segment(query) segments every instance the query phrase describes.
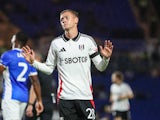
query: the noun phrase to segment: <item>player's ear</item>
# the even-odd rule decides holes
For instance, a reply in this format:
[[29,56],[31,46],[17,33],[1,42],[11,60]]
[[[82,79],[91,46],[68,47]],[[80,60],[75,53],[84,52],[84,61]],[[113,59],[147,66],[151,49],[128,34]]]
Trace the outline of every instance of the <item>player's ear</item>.
[[77,25],[79,20],[78,17],[75,17],[75,22]]

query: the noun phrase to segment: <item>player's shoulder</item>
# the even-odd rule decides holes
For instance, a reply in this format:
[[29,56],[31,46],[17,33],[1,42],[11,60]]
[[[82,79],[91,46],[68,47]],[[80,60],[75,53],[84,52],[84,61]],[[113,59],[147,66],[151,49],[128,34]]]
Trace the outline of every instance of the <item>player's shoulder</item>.
[[124,82],[122,84],[123,87],[130,87],[130,85],[128,83]]
[[112,83],[110,87],[113,88],[118,86],[114,83],[113,84]]
[[63,41],[62,35],[59,35],[59,36],[53,39],[51,43],[51,45],[55,45],[59,43],[61,41]]
[[89,34],[80,33],[80,36],[86,38],[91,39],[89,40],[94,40],[92,36],[88,35]]
[[126,86],[130,85],[128,83],[124,82],[123,81],[122,85]]
[[10,50],[6,51],[1,55],[2,57],[6,56],[10,56],[13,55],[13,50]]
[[114,83],[112,83],[110,87],[110,90],[111,92],[115,91],[116,88],[117,90],[118,86]]
[[60,39],[62,39],[62,35],[60,35],[58,36],[54,38],[53,38],[52,42],[54,42]]
[[80,35],[82,39],[83,37],[86,42],[87,40],[87,42],[92,44],[92,43],[96,45],[96,43],[93,37],[89,35],[83,33],[79,33],[82,35]]
[[52,42],[56,42],[61,39],[62,39],[62,35],[60,35],[58,36],[52,40]]

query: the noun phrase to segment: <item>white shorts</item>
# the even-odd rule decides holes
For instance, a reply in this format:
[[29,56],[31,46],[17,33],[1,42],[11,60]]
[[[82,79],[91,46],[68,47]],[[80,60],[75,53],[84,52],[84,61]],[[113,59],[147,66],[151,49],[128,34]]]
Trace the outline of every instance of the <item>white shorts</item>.
[[22,102],[15,100],[2,100],[2,110],[3,120],[22,120],[22,119],[24,112],[25,109],[27,104],[26,102]]

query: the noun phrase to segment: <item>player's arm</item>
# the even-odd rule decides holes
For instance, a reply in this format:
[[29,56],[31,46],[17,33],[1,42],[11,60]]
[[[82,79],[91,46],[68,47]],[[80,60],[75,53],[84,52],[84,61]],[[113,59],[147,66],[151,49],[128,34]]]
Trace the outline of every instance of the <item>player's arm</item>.
[[114,87],[115,86],[111,85],[110,90],[110,96],[109,101],[112,103],[116,101],[118,101],[118,96],[113,94],[114,92]]
[[0,74],[4,73],[3,72],[9,64],[11,60],[10,55],[9,56],[8,52],[6,52],[2,54],[0,60]]
[[130,86],[128,85],[125,86],[126,94],[122,95],[118,98],[119,100],[128,99],[133,99],[134,97],[133,91],[132,90]]
[[[36,95],[37,96],[37,100],[42,102],[41,93],[41,89],[38,77],[37,75],[32,75],[34,76],[30,76],[31,80],[32,80],[32,84]],[[31,91],[32,93],[34,92],[32,91]],[[33,97],[35,96],[31,96]],[[34,99],[35,98],[33,98],[33,99]]]
[[91,46],[90,50],[91,54],[90,55],[94,64],[99,71],[104,71],[108,65],[110,58],[112,54],[113,48],[112,42],[110,40],[106,40],[104,44],[104,47],[100,46],[100,52],[102,56],[102,58],[99,54],[97,50],[96,52],[97,47],[95,43],[94,45],[92,41]]
[[0,74],[4,73],[3,72],[6,68],[5,69],[4,65],[1,64],[0,67]]
[[28,105],[33,105],[36,99],[36,95],[34,91],[33,85],[31,85],[30,92]]
[[112,94],[113,86],[111,85],[110,89],[110,93],[109,100],[111,103],[114,102],[113,95]]
[[55,67],[56,63],[56,55],[53,49],[52,44],[51,44],[47,58],[47,59],[46,63],[42,63],[35,60],[35,54],[33,50],[31,50],[29,46],[23,47],[22,50],[23,48],[23,52],[22,54],[28,62],[34,66],[34,67],[42,72],[43,72],[49,75],[50,74],[52,73]]
[[34,91],[33,85],[31,85],[30,91],[28,104],[26,110],[26,115],[30,117],[34,116],[33,115],[33,106],[35,102],[36,98],[36,95]]
[[118,100],[129,99],[131,99],[135,96],[132,94],[125,94],[127,95],[123,95],[118,98]]
[[98,70],[102,72],[103,71],[106,69],[109,63],[110,58],[103,58],[99,55],[98,55],[93,58],[92,59],[92,60],[94,64],[97,69]]
[[115,101],[115,99],[114,99],[112,94],[111,93],[109,100],[111,103]]
[[34,76],[30,76],[31,80],[32,80],[32,84],[37,98],[36,108],[37,114],[38,115],[43,111],[44,107],[43,106],[41,94],[41,89],[40,84],[38,78],[38,76],[36,75],[32,75]]

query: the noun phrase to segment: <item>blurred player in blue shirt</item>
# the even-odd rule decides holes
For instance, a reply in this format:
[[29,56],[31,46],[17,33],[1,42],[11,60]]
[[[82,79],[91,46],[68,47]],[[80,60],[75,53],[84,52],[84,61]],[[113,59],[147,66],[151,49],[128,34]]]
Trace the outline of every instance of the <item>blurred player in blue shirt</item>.
[[30,76],[31,81],[38,99],[36,106],[36,111],[37,109],[38,114],[42,112],[43,111],[43,107],[41,95],[41,90],[38,78],[37,77],[37,73],[36,69],[31,66],[24,58],[21,54],[22,50],[20,49],[27,44],[28,38],[23,32],[18,32],[15,36],[14,34],[11,41],[12,45],[12,50],[6,51],[6,52],[2,54],[0,62],[0,71],[3,75],[3,88],[2,105],[2,109],[3,119],[6,120],[21,120],[25,109],[28,102],[29,96],[30,83],[29,78]]

